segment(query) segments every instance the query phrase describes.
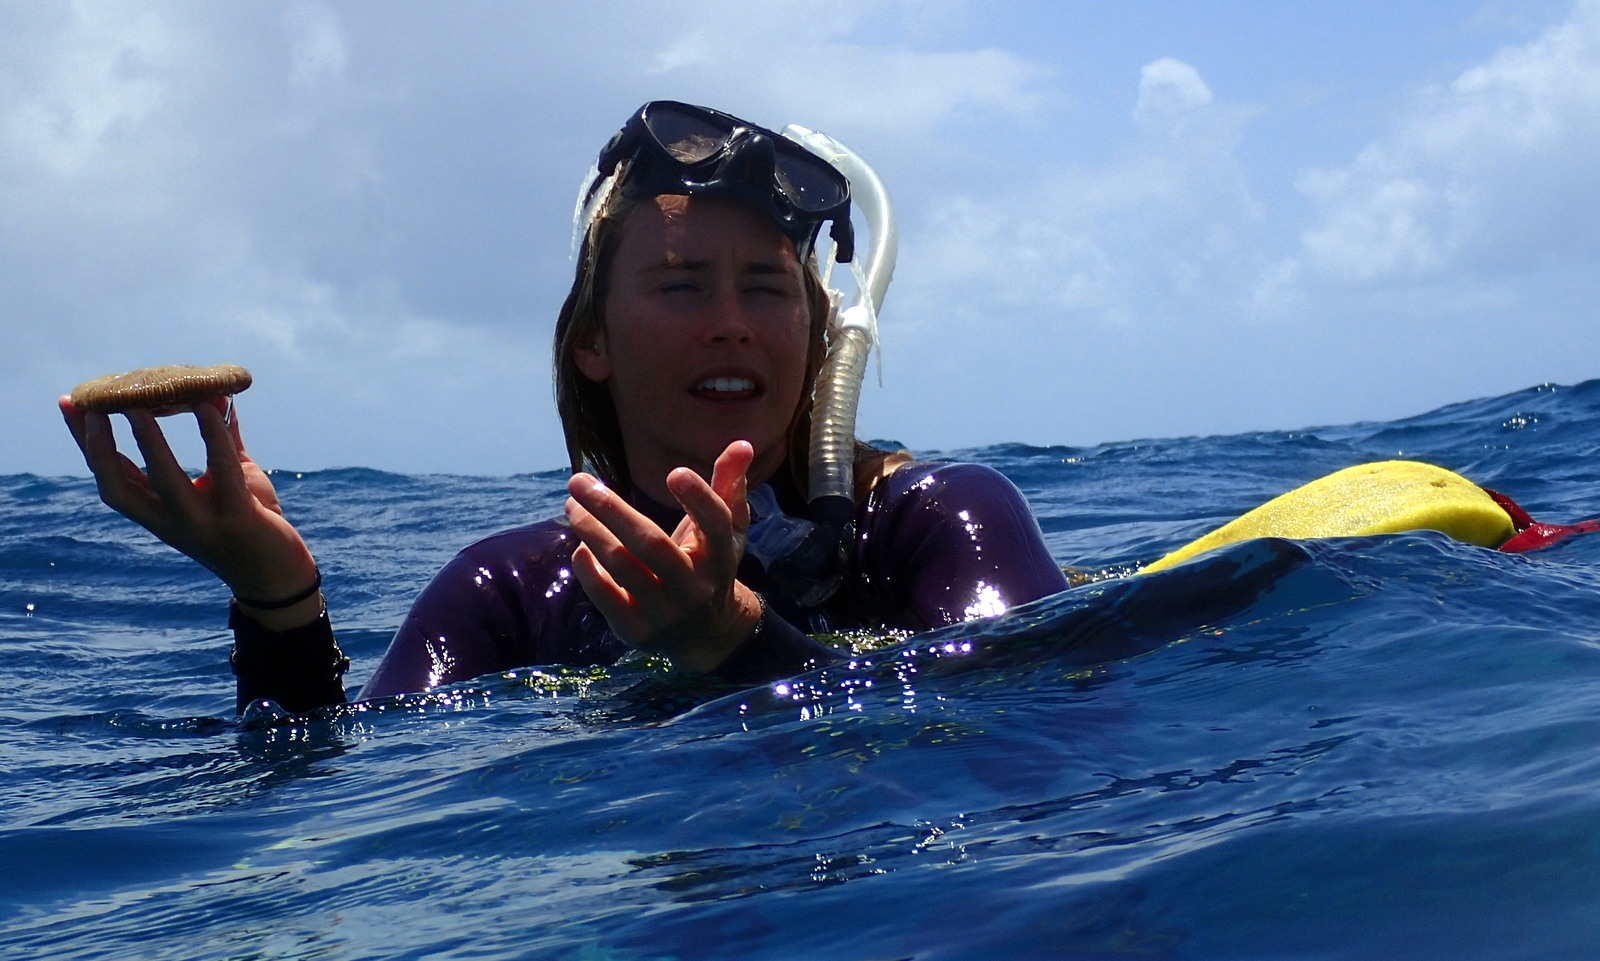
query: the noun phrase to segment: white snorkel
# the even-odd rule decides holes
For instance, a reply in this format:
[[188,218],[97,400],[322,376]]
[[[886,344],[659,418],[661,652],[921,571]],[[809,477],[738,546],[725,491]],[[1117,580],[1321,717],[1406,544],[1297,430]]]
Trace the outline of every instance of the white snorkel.
[[[847,307],[844,292],[829,287],[832,306],[828,326],[828,349],[814,387],[810,434],[808,488],[809,523],[780,515],[775,503],[757,502],[772,497],[769,488],[752,492],[752,512],[767,519],[751,528],[749,547],[776,581],[786,584],[794,601],[805,607],[818,607],[836,592],[842,581],[846,548],[855,517],[854,476],[857,412],[868,356],[878,340],[877,315],[893,273],[897,254],[897,226],[885,188],[872,168],[831,136],[792,124],[781,133],[830,163],[850,181],[851,200],[867,222],[870,238],[865,255],[859,242],[850,264],[856,288]],[[835,250],[831,246],[821,276],[827,287],[835,264]]]
[[[850,181],[852,203],[866,221],[870,238],[864,257],[859,250],[850,263],[856,287],[851,304],[838,310],[844,294],[830,289],[837,312],[830,318],[829,349],[815,386],[811,433],[808,493],[814,519],[830,527],[833,516],[844,511],[840,530],[854,514],[855,424],[867,359],[878,338],[877,317],[892,277],[897,257],[897,224],[886,190],[874,170],[850,150],[824,133],[791,124],[781,133],[829,162]],[[834,265],[831,247],[823,277],[826,284]],[[824,498],[840,498],[832,509],[818,503]]]

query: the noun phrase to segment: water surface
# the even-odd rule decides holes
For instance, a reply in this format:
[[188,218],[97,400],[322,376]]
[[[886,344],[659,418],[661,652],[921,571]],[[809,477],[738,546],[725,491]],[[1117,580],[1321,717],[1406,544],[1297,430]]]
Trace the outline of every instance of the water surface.
[[[0,955],[9,958],[754,958],[1570,958],[1600,947],[1600,535],[1518,557],[1424,533],[1306,543],[1251,542],[1163,574],[1095,582],[992,621],[919,636],[822,671],[746,692],[684,679],[639,663],[585,672],[537,667],[277,725],[233,719],[224,591],[203,572],[101,506],[86,479],[0,477],[0,643],[6,644],[0,784]],[[1103,572],[1150,560],[1290,487],[1357,462],[1401,456],[1433,461],[1513,496],[1538,518],[1562,522],[1600,514],[1600,381],[1465,403],[1402,421],[1299,431],[1052,448],[1005,445],[947,455],[994,464],[1024,488],[1061,563]],[[492,479],[350,471],[273,475],[287,508],[318,552],[354,688],[370,672],[416,591],[455,550],[480,535],[557,512],[562,494],[559,473]]]

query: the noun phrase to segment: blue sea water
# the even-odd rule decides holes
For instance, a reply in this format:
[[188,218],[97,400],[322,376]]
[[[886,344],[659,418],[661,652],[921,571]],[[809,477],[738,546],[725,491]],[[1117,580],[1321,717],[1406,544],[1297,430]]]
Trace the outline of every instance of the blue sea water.
[[[101,506],[88,480],[0,476],[0,758],[0,957],[9,959],[580,958],[584,959],[1567,958],[1600,954],[1600,534],[1520,557],[1463,545],[1431,532],[1301,543],[1254,541],[1159,575],[1099,580],[991,621],[923,635],[781,684],[737,692],[634,663],[606,670],[530,669],[285,723],[234,719],[222,590],[209,576]],[[1280,492],[1355,462],[1396,457],[1430,460],[1513,496],[1538,519],[1566,522],[1600,514],[1600,380],[1463,403],[1407,420],[1298,431],[1068,447],[998,446],[950,454],[1000,468],[1026,492],[1061,563],[1105,573],[1150,560]],[[454,550],[482,534],[556,512],[562,484],[558,472],[494,479],[336,471],[274,474],[286,508],[318,552],[354,684],[366,678],[417,590]]]

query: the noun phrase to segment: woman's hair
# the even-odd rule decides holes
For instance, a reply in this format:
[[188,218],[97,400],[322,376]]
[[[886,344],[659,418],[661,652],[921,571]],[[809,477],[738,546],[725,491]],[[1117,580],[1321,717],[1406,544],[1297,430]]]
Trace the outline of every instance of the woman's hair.
[[[562,422],[571,471],[590,470],[609,486],[624,490],[631,482],[618,418],[607,385],[590,380],[578,368],[573,356],[575,347],[588,344],[605,329],[604,307],[611,269],[627,218],[642,202],[613,189],[604,196],[581,241],[573,285],[559,313],[554,335],[553,378],[558,413]],[[825,354],[830,300],[810,256],[802,264],[803,288],[810,317],[806,371],[800,401],[788,428],[788,463],[798,489],[805,491],[809,453],[809,438],[813,388]],[[625,171],[619,167],[615,182],[620,183]]]

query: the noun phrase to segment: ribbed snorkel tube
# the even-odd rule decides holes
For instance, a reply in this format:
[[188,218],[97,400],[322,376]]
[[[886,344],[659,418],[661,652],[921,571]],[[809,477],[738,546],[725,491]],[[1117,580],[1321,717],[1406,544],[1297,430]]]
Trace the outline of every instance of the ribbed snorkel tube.
[[[792,124],[782,133],[831,163],[850,180],[852,201],[867,223],[870,241],[864,257],[859,243],[851,265],[856,288],[851,305],[839,310],[830,323],[830,344],[814,389],[808,483],[811,520],[826,531],[834,550],[840,553],[855,512],[854,473],[857,410],[868,357],[877,339],[877,316],[895,268],[898,238],[896,221],[885,187],[872,168],[831,136]],[[832,291],[836,307],[844,296]],[[838,580],[825,590],[831,595]]]

